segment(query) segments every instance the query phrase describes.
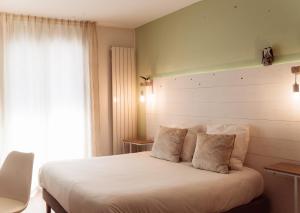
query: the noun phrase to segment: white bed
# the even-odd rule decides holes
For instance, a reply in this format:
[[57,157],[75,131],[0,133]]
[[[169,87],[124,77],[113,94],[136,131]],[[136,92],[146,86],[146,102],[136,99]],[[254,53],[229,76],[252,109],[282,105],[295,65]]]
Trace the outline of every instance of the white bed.
[[230,174],[222,174],[196,169],[191,166],[191,163],[174,163],[154,158],[150,156],[150,152],[144,152],[140,153],[130,154],[94,158],[90,159],[48,163],[40,170],[40,185],[52,195],[62,206],[66,211],[74,213],[94,213],[98,212],[105,213],[115,213],[119,212],[128,213],[157,212],[188,213],[199,212],[204,213],[223,212],[244,204],[249,202],[263,193],[263,180],[261,175],[255,170],[245,167],[240,171],[231,171]]

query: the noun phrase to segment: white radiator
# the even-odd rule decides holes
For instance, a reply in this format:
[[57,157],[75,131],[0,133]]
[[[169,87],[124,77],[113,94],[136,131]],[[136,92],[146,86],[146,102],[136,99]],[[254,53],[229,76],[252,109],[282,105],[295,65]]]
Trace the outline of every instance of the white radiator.
[[136,89],[136,81],[135,58],[134,48],[112,47],[112,85],[113,127],[113,154],[118,154],[123,152],[122,147],[122,140],[125,139],[136,138],[137,134],[137,122]]

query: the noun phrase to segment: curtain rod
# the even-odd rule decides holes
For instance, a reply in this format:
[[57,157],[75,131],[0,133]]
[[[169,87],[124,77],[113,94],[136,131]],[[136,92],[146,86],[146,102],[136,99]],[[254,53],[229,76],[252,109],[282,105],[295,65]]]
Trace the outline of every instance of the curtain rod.
[[83,20],[68,19],[58,18],[54,18],[41,16],[37,16],[21,14],[10,13],[4,12],[0,12],[0,17],[4,16],[9,17],[25,19],[33,19],[39,21],[52,21],[61,23],[65,22],[74,23],[79,23],[83,24],[85,23],[96,24],[96,22],[95,21]]

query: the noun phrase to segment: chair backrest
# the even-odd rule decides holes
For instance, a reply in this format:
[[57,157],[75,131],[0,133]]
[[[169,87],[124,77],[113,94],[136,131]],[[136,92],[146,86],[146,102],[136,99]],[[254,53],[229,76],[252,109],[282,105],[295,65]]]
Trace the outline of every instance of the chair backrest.
[[9,154],[4,162],[0,171],[0,197],[4,197],[17,200],[27,204],[29,200],[30,196],[32,176],[33,163],[34,155],[31,153],[23,153],[14,151]]

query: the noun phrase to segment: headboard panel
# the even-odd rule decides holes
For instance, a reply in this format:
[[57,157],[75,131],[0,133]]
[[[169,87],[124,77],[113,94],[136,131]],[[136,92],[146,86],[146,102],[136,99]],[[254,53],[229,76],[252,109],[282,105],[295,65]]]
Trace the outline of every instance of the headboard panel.
[[294,82],[294,77],[291,73],[291,67],[297,64],[278,64],[273,66],[211,73],[205,73],[168,77],[154,78],[154,88],[155,98],[153,102],[147,104],[147,134],[149,138],[153,137],[160,125],[187,127],[193,126],[197,124],[220,123],[232,123],[249,124],[251,139],[246,162],[247,166],[253,167],[261,172],[264,176],[266,184],[266,191],[274,201],[279,203],[274,212],[292,212],[292,180],[280,177],[273,177],[267,174],[263,171],[263,167],[272,163],[282,161],[300,162],[300,95],[292,93],[292,86]]

